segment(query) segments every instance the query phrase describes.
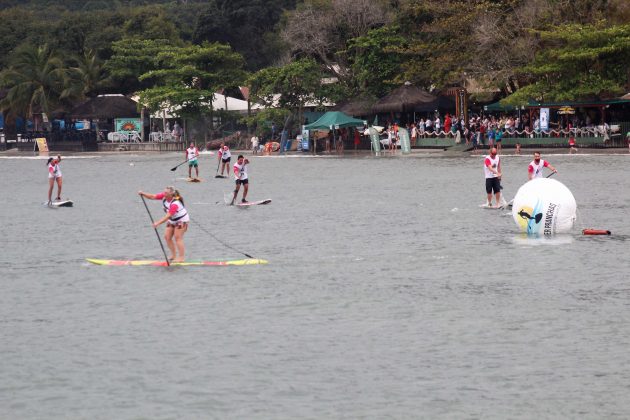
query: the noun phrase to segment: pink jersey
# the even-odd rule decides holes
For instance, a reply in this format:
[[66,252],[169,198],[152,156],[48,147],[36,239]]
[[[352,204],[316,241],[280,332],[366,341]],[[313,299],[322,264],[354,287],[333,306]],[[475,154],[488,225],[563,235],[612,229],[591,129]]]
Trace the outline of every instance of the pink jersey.
[[189,217],[187,212],[180,200],[174,199],[171,201],[166,200],[163,192],[155,195],[155,199],[162,200],[164,211],[168,213],[170,217],[169,223],[181,221],[182,222],[189,222]]
[[546,161],[542,159],[541,158],[538,164],[534,161],[531,162],[528,167],[528,172],[533,174],[534,179],[535,178],[541,178],[542,176],[542,171],[544,167],[548,167],[549,163]]

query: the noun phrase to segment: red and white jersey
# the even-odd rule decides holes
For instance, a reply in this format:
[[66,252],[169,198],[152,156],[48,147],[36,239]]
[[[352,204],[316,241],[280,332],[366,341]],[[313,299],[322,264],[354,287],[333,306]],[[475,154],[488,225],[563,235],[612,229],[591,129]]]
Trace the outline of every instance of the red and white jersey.
[[499,171],[500,162],[500,158],[498,154],[493,158],[491,155],[487,155],[484,161],[484,170],[485,178],[495,178],[499,176],[491,171],[490,171],[489,167],[495,170],[495,171]]
[[170,201],[167,200],[164,193],[158,193],[155,197],[162,200],[164,212],[169,214],[170,218],[167,223],[172,224],[179,222],[187,222],[190,220],[186,209],[181,201],[174,199]]
[[195,147],[190,147],[186,149],[187,156],[187,160],[194,160],[199,154],[198,149]]
[[225,147],[221,149],[221,148],[219,149],[218,154],[219,158],[220,158],[224,160],[231,157],[231,153],[228,147],[229,146],[223,146]]
[[49,164],[48,165],[48,169],[49,173],[48,178],[58,178],[62,177],[62,174],[57,161],[53,161]]
[[241,180],[243,180],[248,179],[247,168],[247,163],[243,162],[243,164],[239,166],[238,162],[234,164],[234,172],[236,179]]
[[538,164],[534,161],[531,162],[528,167],[528,172],[533,174],[533,178],[542,178],[542,176],[543,168],[549,166],[548,162],[542,159],[541,158]]

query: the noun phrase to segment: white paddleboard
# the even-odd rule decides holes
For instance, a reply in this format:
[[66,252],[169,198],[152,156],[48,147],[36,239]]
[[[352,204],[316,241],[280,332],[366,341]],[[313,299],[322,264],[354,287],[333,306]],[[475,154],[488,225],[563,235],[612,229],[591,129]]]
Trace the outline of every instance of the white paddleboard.
[[243,202],[235,203],[236,206],[241,207],[245,207],[257,205],[265,205],[271,203],[272,200],[270,199],[266,199],[264,200],[254,201],[250,202],[242,203]]
[[490,206],[486,203],[479,205],[480,209],[481,208],[493,210],[498,210],[503,208],[503,206]]
[[71,200],[59,200],[61,201],[44,202],[43,205],[56,208],[59,207],[73,207],[73,201]]

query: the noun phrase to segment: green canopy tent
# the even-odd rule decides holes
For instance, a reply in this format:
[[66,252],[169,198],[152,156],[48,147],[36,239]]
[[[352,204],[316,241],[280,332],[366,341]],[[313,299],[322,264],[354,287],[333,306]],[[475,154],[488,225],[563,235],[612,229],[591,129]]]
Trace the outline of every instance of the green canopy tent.
[[334,128],[355,127],[364,125],[364,121],[353,118],[340,111],[330,111],[321,116],[318,120],[303,127],[308,130],[329,130]]
[[[330,111],[321,116],[318,120],[303,127],[306,130],[333,130],[333,140],[336,148],[336,139],[334,136],[334,129],[352,127],[363,127],[365,121],[353,118],[340,111]],[[313,152],[316,153],[316,145],[314,140]]]

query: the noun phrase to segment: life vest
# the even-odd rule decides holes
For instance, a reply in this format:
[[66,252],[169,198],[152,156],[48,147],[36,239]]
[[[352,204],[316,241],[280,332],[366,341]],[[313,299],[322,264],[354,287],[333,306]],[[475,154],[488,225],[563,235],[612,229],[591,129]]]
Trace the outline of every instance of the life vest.
[[168,214],[171,204],[176,204],[178,207],[178,211],[174,214],[170,216],[169,221],[170,222],[184,221],[184,222],[188,221],[188,214],[183,204],[180,200],[177,200],[167,201],[165,197],[162,201],[164,212]]

